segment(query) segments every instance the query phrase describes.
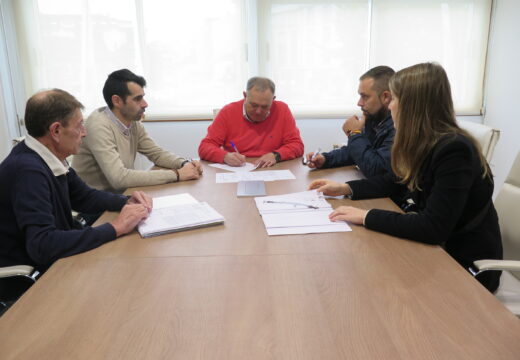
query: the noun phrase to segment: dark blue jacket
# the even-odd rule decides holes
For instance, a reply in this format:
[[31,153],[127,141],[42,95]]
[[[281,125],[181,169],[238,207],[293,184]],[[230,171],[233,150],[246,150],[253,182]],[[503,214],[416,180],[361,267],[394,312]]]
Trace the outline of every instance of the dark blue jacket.
[[325,162],[322,168],[328,168],[351,165],[357,165],[366,177],[381,175],[387,172],[392,172],[391,167],[391,148],[393,143],[395,132],[392,118],[389,116],[377,125],[366,123],[363,133],[350,136],[348,141],[348,145],[324,154]]
[[0,165],[0,266],[23,265],[30,265],[41,271],[46,270],[55,260],[92,249],[116,238],[115,228],[107,223],[96,227],[76,228],[71,214],[72,209],[81,212],[92,213],[106,210],[118,211],[126,204],[127,197],[96,190],[88,187],[76,174],[72,168],[64,175],[56,177],[41,157],[23,142],[14,148],[8,156]]

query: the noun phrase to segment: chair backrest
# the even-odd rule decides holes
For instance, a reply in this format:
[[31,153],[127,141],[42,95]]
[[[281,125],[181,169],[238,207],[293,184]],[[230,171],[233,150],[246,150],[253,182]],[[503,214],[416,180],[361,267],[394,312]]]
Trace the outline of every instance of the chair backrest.
[[467,131],[478,141],[481,146],[483,153],[488,162],[490,162],[497,142],[500,136],[500,131],[483,124],[468,121],[460,120],[459,119],[458,123],[460,127]]
[[[520,205],[520,153],[518,153],[509,174],[498,195],[494,203],[498,214],[504,250],[504,259],[511,260],[520,260],[520,223],[519,219]],[[520,279],[520,273],[514,272],[513,275]]]
[[0,315],[7,310],[11,304],[19,298],[36,280],[40,272],[34,270],[33,266],[23,265],[18,265],[16,266],[0,267]]

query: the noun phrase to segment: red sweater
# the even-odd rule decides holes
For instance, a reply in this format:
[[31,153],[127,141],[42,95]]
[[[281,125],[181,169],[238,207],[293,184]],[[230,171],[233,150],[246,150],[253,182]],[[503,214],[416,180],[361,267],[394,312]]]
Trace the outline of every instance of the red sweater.
[[299,157],[303,155],[304,146],[293,116],[286,104],[279,101],[273,101],[268,117],[263,122],[255,123],[249,122],[243,115],[243,109],[244,99],[227,105],[219,111],[218,115],[209,127],[207,135],[199,145],[198,152],[201,159],[222,164],[226,153],[235,151],[230,142],[234,143],[240,153],[248,157],[259,157],[270,152],[278,152],[283,160],[287,160]]

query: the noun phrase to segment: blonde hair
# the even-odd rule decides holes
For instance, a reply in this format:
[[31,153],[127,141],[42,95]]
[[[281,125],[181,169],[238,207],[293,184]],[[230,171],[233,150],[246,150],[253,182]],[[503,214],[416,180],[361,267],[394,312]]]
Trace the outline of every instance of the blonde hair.
[[483,178],[491,175],[487,162],[483,155],[479,144],[471,135],[457,125],[448,77],[442,66],[436,63],[422,63],[398,71],[390,81],[390,90],[397,99],[398,107],[394,121],[396,121],[396,133],[392,150],[392,158],[391,162],[393,171],[410,190],[419,190],[419,175],[424,161],[441,138],[447,135],[454,135],[461,134],[470,140],[474,146],[480,158]]

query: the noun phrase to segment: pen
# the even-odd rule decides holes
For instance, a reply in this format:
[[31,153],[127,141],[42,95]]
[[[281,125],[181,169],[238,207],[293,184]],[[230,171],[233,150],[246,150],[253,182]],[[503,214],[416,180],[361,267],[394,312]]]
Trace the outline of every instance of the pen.
[[267,200],[262,201],[265,203],[282,204],[289,204],[295,206],[302,206],[313,209],[318,209],[319,207],[312,205],[301,203],[295,202],[277,201]]
[[233,141],[230,141],[230,143],[235,151],[236,153],[240,153],[239,152]]
[[314,153],[311,158],[310,161],[311,163],[321,152],[321,148],[318,148]]
[[303,156],[302,160],[303,165],[306,165],[314,160],[321,152],[321,148],[318,148],[313,154],[311,158],[307,161],[308,160],[304,157]]

